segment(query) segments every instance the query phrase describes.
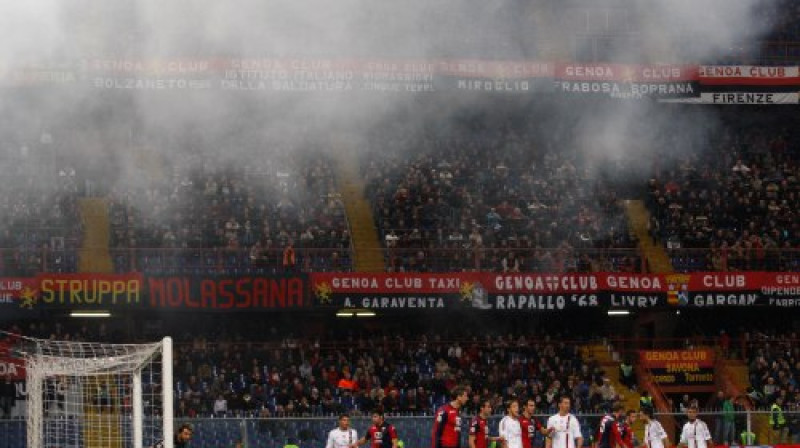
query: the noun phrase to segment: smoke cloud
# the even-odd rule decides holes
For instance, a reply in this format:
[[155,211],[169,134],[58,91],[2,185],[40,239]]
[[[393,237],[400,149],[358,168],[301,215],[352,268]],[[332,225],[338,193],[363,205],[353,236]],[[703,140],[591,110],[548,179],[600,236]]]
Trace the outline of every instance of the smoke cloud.
[[[377,2],[373,0],[302,1],[248,0],[233,2],[194,0],[112,2],[96,0],[33,0],[0,3],[0,27],[5,33],[0,46],[0,73],[12,65],[82,63],[95,59],[141,61],[163,58],[220,60],[230,58],[359,58],[432,60],[451,58],[503,60],[564,60],[645,62],[717,62],[733,52],[745,58],[752,43],[769,32],[776,2],[764,0],[671,0],[667,2],[608,0],[585,2],[502,0],[498,1],[464,0]],[[148,150],[174,165],[189,155],[201,157],[225,153],[225,158],[242,161],[270,157],[274,152],[299,151],[312,147],[330,151],[331,134],[342,133],[364,142],[360,136],[401,111],[408,128],[434,123],[444,126],[462,109],[503,110],[507,96],[433,92],[422,101],[412,94],[348,93],[305,93],[281,94],[220,91],[107,91],[100,89],[50,86],[9,89],[0,98],[0,127],[6,136],[0,156],[0,170],[18,170],[21,150],[46,152],[55,167],[67,165],[111,183],[147,183],[148,172],[135,151]],[[648,162],[664,146],[680,151],[701,151],[716,120],[712,108],[661,105],[650,101],[620,101],[541,100],[535,94],[524,100],[573,127],[568,148],[590,158]],[[42,176],[40,164],[21,174],[30,177]]]

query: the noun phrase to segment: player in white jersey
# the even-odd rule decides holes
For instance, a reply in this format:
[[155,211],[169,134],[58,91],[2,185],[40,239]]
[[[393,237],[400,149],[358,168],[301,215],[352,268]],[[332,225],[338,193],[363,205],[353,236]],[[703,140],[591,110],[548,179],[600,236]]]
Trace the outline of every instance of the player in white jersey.
[[507,404],[507,413],[499,423],[499,435],[503,441],[503,448],[522,448],[522,437],[521,426],[519,420],[519,401],[516,399],[511,399]]
[[705,422],[697,418],[698,410],[697,406],[693,405],[688,408],[687,413],[689,421],[684,424],[680,438],[680,444],[692,448],[714,448],[713,444],[711,434]]
[[549,433],[546,443],[546,448],[581,448],[583,444],[583,439],[578,419],[574,415],[570,413],[571,399],[569,396],[565,395],[559,398],[558,407],[558,413],[548,418],[547,425],[547,429]]
[[349,448],[354,443],[359,440],[355,429],[350,428],[350,417],[346,414],[339,415],[338,423],[338,427],[330,431],[327,439],[326,448]]
[[646,448],[664,448],[669,446],[669,441],[668,436],[662,425],[653,416],[653,408],[643,408],[641,411],[642,418],[645,425],[644,432],[644,443]]

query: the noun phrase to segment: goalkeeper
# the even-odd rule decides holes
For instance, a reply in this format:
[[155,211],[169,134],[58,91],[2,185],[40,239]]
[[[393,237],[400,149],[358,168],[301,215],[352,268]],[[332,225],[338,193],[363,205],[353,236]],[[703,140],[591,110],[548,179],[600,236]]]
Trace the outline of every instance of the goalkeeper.
[[[179,426],[176,431],[174,437],[174,448],[184,448],[188,446],[188,442],[191,440],[193,431],[191,425],[184,423]],[[163,440],[154,444],[152,448],[164,448],[165,445]]]

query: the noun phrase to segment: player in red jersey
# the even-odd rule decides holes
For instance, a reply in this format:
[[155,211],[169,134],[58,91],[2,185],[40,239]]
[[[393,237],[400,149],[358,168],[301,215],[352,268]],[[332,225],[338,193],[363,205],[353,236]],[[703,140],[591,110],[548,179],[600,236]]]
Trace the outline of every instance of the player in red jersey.
[[623,445],[620,430],[620,425],[624,408],[622,404],[616,403],[612,406],[611,413],[605,415],[601,420],[595,439],[595,448],[616,448]]
[[461,419],[459,413],[461,408],[467,403],[469,398],[467,390],[464,387],[458,386],[451,391],[451,401],[436,410],[432,434],[432,448],[460,448],[460,433]]
[[548,435],[548,432],[538,420],[533,416],[536,404],[534,398],[529,398],[524,401],[524,405],[521,413],[519,417],[519,420],[522,432],[522,448],[532,448],[533,441],[535,437],[535,432],[537,431],[544,435]]
[[471,421],[469,429],[469,436],[468,440],[469,444],[469,448],[488,448],[489,441],[502,441],[502,437],[490,437],[488,430],[487,420],[491,414],[492,410],[491,401],[488,399],[482,399],[480,403],[480,407],[477,415]]
[[618,423],[619,428],[618,430],[622,443],[620,448],[634,448],[633,435],[633,423],[635,422],[637,414],[635,410],[628,410],[625,417],[622,421]]
[[395,428],[392,424],[386,422],[383,410],[377,409],[372,412],[372,426],[368,429],[363,437],[351,445],[350,448],[356,448],[370,441],[371,443],[370,448],[396,448],[398,444],[398,437]]

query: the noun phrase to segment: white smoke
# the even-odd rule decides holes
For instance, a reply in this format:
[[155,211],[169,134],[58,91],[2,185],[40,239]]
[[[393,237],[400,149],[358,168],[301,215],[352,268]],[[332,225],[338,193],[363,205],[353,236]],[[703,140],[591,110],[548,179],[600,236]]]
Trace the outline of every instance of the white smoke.
[[[82,61],[96,58],[146,61],[164,58],[217,60],[236,57],[413,59],[570,60],[589,41],[616,34],[628,36],[588,55],[629,62],[713,62],[750,47],[770,30],[775,2],[767,0],[675,0],[655,2],[612,0],[562,2],[549,0],[488,2],[476,0],[377,2],[370,0],[322,1],[246,0],[234,2],[191,0],[111,2],[99,0],[32,0],[0,3],[0,28],[5,31],[0,47],[0,70],[29,61]],[[25,95],[5,95],[0,101],[6,123],[15,123],[30,113],[41,125],[26,138],[36,140],[41,129],[52,130],[63,159],[72,151],[95,152],[95,158],[109,163],[109,172],[120,172],[118,178],[133,182],[142,177],[139,169],[126,173],[131,145],[154,135],[167,136],[155,147],[168,159],[183,151],[220,151],[220,141],[248,126],[264,139],[257,151],[238,150],[242,160],[269,155],[272,135],[316,135],[312,140],[326,142],[331,130],[360,133],[399,107],[412,109],[408,126],[432,122],[447,123],[451,112],[497,102],[497,97],[435,93],[432,100],[418,103],[411,94],[280,94],[219,91],[102,91],[90,88],[48,88]],[[591,158],[639,159],[653,147],[662,146],[663,129],[673,129],[674,114],[661,105],[645,101],[618,103],[611,107],[592,106],[588,114],[575,113],[575,101],[562,107],[555,106],[554,114],[578,115],[574,144]],[[702,127],[715,122],[713,110],[703,110],[708,116],[685,125]],[[69,134],[86,134],[71,145]],[[652,145],[641,144],[649,138],[655,139]]]

